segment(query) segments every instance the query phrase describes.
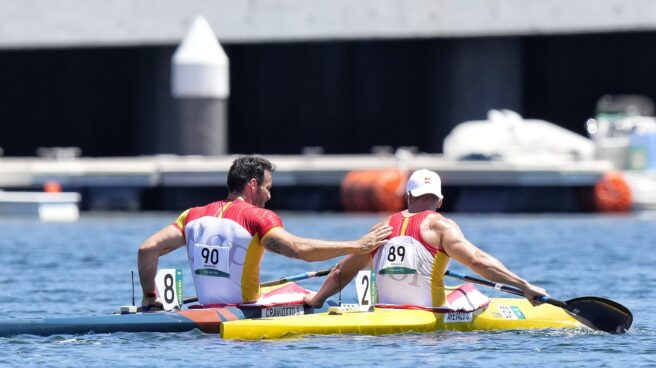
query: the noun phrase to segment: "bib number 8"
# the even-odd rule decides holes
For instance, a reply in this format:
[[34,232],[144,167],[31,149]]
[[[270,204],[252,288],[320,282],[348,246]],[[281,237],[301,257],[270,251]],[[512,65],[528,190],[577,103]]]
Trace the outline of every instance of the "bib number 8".
[[182,269],[160,269],[155,278],[157,293],[160,297],[164,310],[170,310],[178,308],[182,305]]
[[397,256],[401,258],[400,261],[403,262],[405,254],[405,247],[400,245],[398,246],[393,246],[389,247],[389,252],[387,258],[388,261],[392,262],[396,261],[397,257]]
[[167,303],[173,303],[175,299],[174,280],[172,274],[168,273],[164,276],[164,290],[163,294],[164,300]]

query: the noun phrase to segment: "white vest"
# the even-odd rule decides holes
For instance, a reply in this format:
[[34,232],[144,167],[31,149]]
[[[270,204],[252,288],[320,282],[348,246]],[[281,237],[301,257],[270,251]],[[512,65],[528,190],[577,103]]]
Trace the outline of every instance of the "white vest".
[[242,275],[249,247],[254,237],[236,222],[230,219],[205,216],[191,221],[185,225],[185,235],[187,242],[187,251],[189,263],[193,274],[194,283],[200,304],[233,304],[242,303]]
[[450,258],[440,251],[434,256],[417,240],[410,236],[398,236],[391,239],[376,252],[373,261],[373,266],[376,273],[376,282],[378,294],[378,304],[413,305],[427,307],[438,307],[446,304],[443,280],[443,275]]

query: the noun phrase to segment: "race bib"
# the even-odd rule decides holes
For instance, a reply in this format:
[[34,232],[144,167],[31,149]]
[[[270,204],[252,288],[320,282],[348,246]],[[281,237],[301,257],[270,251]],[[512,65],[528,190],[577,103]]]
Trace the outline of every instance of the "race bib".
[[375,274],[369,270],[362,270],[358,272],[355,278],[356,289],[359,307],[360,311],[364,312],[369,311],[373,311],[374,309],[376,295],[375,290]]
[[388,243],[382,248],[379,262],[378,273],[382,275],[401,274],[417,274],[417,259],[414,245],[410,243]]
[[163,309],[168,311],[179,308],[182,304],[182,269],[162,269],[157,272],[155,279],[155,282],[158,296],[163,306]]
[[216,246],[212,245],[194,244],[194,273],[198,275],[218,277],[230,277],[229,255],[231,246]]

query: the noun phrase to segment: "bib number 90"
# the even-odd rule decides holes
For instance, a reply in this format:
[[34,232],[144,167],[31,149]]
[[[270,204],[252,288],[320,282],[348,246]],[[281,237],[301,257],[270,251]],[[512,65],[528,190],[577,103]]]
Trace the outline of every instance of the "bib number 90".
[[213,249],[207,248],[202,248],[201,255],[204,259],[205,263],[208,264],[217,265],[219,262],[219,253],[218,249],[214,248]]

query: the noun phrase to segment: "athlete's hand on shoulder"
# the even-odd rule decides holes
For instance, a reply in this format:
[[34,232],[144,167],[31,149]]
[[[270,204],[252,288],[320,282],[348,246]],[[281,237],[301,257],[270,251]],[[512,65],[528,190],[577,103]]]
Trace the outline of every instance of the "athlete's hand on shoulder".
[[542,304],[542,302],[536,299],[542,296],[548,296],[548,294],[546,290],[540,287],[538,287],[529,283],[525,286],[524,291],[524,293],[526,297],[533,306],[536,306]]
[[356,254],[364,254],[369,253],[385,243],[387,239],[392,233],[392,227],[386,224],[381,224],[374,227],[358,241],[358,248]]

